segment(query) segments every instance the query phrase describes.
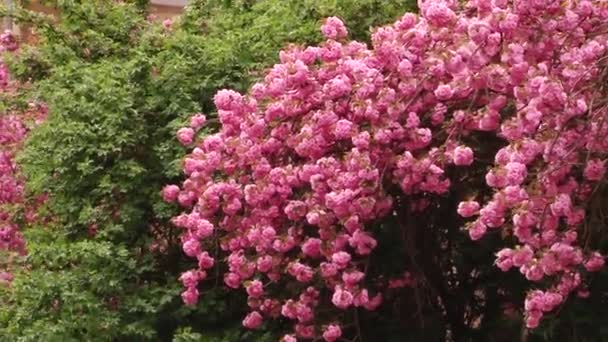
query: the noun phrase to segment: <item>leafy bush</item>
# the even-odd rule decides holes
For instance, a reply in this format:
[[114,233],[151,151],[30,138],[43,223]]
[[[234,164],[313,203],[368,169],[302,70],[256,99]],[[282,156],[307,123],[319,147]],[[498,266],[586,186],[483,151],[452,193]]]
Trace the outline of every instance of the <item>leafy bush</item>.
[[50,108],[48,120],[31,135],[19,160],[28,182],[27,187],[32,194],[49,194],[45,209],[54,216],[54,224],[32,227],[25,232],[30,252],[9,288],[3,288],[0,312],[0,335],[11,340],[170,340],[179,327],[181,332],[176,339],[223,340],[272,338],[272,331],[265,336],[241,331],[240,322],[243,310],[238,304],[246,298],[226,293],[221,286],[211,284],[204,302],[199,308],[185,308],[180,304],[178,275],[192,263],[182,257],[178,230],[166,222],[177,210],[162,202],[159,191],[162,185],[180,178],[182,148],[175,142],[174,135],[190,113],[212,110],[211,95],[224,86],[245,89],[258,77],[260,69],[270,66],[276,58],[276,51],[288,43],[313,43],[321,40],[316,28],[324,15],[341,15],[353,26],[361,39],[366,40],[369,26],[391,21],[408,6],[409,1],[294,1],[273,0],[255,2],[193,1],[182,18],[163,26],[146,21],[145,3],[119,3],[104,0],[81,2],[60,0],[44,2],[57,8],[60,14],[57,23],[41,15],[22,10],[1,12],[34,25],[38,36],[37,45],[23,46],[18,55],[7,61],[16,79],[28,84],[20,93],[21,98],[45,102]]

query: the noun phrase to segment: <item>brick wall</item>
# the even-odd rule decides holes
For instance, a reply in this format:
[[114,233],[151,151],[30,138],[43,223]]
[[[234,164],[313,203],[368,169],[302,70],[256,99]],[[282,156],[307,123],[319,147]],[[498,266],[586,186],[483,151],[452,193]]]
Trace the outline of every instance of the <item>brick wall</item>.
[[179,15],[182,11],[182,7],[169,6],[165,5],[158,5],[152,4],[150,10],[150,14],[153,14],[158,20],[162,20],[173,17]]
[[[162,20],[176,16],[182,13],[183,8],[187,2],[187,0],[150,0],[150,13],[154,16],[155,20]],[[31,0],[28,6],[29,9],[48,14],[56,14],[56,10],[53,8],[41,5],[39,0]],[[25,26],[19,27],[13,26],[12,29],[22,37],[22,39],[30,42],[36,40],[29,27]],[[12,26],[8,20],[0,22],[2,30],[8,29]],[[10,0],[0,0],[6,4],[10,3]]]
[[[187,1],[183,0],[150,0],[151,6],[150,12],[160,17],[166,18],[178,15],[182,12],[182,8],[186,5]],[[43,6],[42,6],[38,0],[31,0],[28,8],[46,13],[55,13],[55,9]]]

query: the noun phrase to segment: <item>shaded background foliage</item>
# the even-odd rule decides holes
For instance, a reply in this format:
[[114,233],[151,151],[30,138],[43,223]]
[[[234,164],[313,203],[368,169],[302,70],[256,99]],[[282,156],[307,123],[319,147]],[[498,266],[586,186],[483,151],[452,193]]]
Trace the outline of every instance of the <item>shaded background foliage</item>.
[[169,30],[146,20],[146,2],[120,3],[106,0],[88,1],[57,0],[44,2],[58,9],[60,15],[57,21],[27,11],[1,12],[34,25],[39,37],[37,45],[23,47],[18,56],[9,61],[14,77],[30,85],[21,97],[43,101],[51,107],[48,121],[33,134],[20,158],[31,193],[48,193],[50,198],[45,209],[55,217],[55,225],[27,229],[29,253],[11,287],[0,289],[0,334],[10,340],[134,340],[221,341],[277,339],[272,333],[244,333],[240,327],[244,298],[224,293],[221,286],[210,286],[199,306],[190,309],[181,303],[177,278],[187,266],[177,240],[177,233],[167,221],[177,209],[162,203],[159,193],[161,186],[181,176],[179,155],[184,152],[175,141],[174,133],[191,113],[212,110],[211,97],[218,89],[226,87],[244,90],[277,58],[279,50],[288,43],[314,43],[321,39],[318,29],[322,17],[339,14],[350,26],[356,39],[369,40],[369,27],[392,21],[412,6],[412,1],[347,0],[331,1],[268,0],[264,1],[192,1],[181,20]]

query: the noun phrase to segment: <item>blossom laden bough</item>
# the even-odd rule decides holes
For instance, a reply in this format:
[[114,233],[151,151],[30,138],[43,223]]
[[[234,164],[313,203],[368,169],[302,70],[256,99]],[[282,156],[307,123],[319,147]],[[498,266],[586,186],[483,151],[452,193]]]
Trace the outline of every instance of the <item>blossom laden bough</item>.
[[372,226],[403,205],[423,211],[432,197],[447,195],[452,187],[451,169],[471,174],[487,166],[475,156],[495,147],[471,144],[476,136],[489,135],[501,140],[503,145],[489,152],[495,157],[483,183],[493,195],[462,199],[455,211],[471,221],[465,226],[474,241],[499,229],[514,236],[517,245],[497,251],[496,265],[504,271],[516,267],[530,281],[532,289],[525,302],[527,327],[536,328],[544,314],[554,310],[571,294],[582,289],[585,274],[603,268],[603,255],[585,250],[578,241],[593,190],[604,178],[607,143],[601,138],[607,134],[605,98],[608,8],[600,1],[470,1],[461,9],[455,0],[420,1],[421,17],[408,13],[392,25],[374,29],[371,48],[357,41],[347,41],[347,31],[339,18],[329,18],[321,29],[327,40],[317,47],[292,47],[280,53],[280,60],[246,96],[231,90],[220,90],[214,98],[221,130],[197,142],[198,118],[177,133],[181,144],[195,146],[183,162],[187,178],[179,189],[171,185],[162,192],[166,200],[177,201],[187,210],[172,221],[183,230],[183,252],[199,261],[199,269],[184,273],[184,302],[193,305],[198,297],[198,282],[206,278],[208,269],[218,264],[215,255],[227,256],[227,272],[222,276],[227,287],[247,290],[251,312],[242,323],[248,328],[258,328],[266,320],[281,316],[294,322],[294,335],[286,335],[283,341],[314,337],[332,341],[344,335],[339,322],[324,322],[319,310],[375,310],[381,303],[386,287],[367,277],[365,265],[379,242]]

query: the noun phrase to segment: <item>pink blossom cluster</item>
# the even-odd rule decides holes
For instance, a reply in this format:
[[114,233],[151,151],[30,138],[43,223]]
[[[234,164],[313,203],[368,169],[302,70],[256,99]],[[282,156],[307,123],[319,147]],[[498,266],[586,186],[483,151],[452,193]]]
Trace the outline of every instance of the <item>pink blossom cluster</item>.
[[[18,50],[19,46],[16,38],[10,30],[8,30],[0,34],[0,53],[7,52],[14,52]],[[10,81],[10,74],[8,68],[4,62],[0,58],[0,91],[4,91],[8,88]]]
[[18,50],[19,46],[18,40],[16,38],[12,31],[8,30],[6,30],[1,34],[0,35],[0,52],[14,52]]
[[[24,191],[24,180],[15,161],[15,156],[22,143],[26,138],[31,126],[40,123],[47,116],[47,108],[42,104],[30,103],[25,110],[0,113],[0,251],[7,252],[15,252],[22,255],[26,253],[25,242],[19,228],[19,222],[31,222],[36,219],[36,208],[45,198],[41,197],[34,203],[26,203]],[[14,95],[18,85],[13,83],[9,89],[8,84],[9,75],[5,65],[0,62],[0,96],[8,98]],[[0,52],[15,52],[18,48],[17,41],[10,31],[0,34]],[[0,273],[7,275],[2,277],[5,281],[10,281],[9,273],[2,271]]]
[[[47,111],[45,106],[32,103],[26,111],[17,113],[0,114],[0,250],[7,250],[25,254],[25,242],[18,226],[16,215],[23,214],[25,221],[30,222],[36,220],[36,204],[26,204],[24,193],[24,180],[15,161],[15,154],[26,137],[29,131],[28,122],[38,122],[46,116]],[[44,201],[41,196],[40,201]]]
[[16,116],[6,116],[0,116],[0,250],[13,250],[21,253],[25,253],[25,243],[16,225],[12,220],[10,209],[14,204],[23,202],[23,185],[22,180],[18,177],[17,167],[13,159],[15,145],[23,140],[27,131],[20,119]]
[[0,91],[3,91],[7,89],[9,85],[10,79],[10,74],[8,68],[5,63],[1,60],[0,61]]
[[[474,171],[488,166],[475,155],[489,146],[470,143],[484,134],[491,134],[505,142],[496,152],[484,180],[494,196],[464,200],[455,210],[470,221],[466,228],[473,240],[493,231],[511,232],[519,245],[498,251],[496,263],[503,271],[515,267],[536,286],[543,279],[544,289],[531,291],[525,303],[527,326],[536,327],[543,315],[557,307],[574,291],[581,290],[585,273],[602,269],[604,256],[583,249],[579,243],[586,210],[595,186],[604,179],[607,142],[605,91],[608,8],[600,0],[557,1],[471,0],[461,8],[456,0],[429,0],[418,3],[422,15],[406,14],[394,24],[374,29],[371,48],[360,42],[346,40],[347,30],[338,18],[329,18],[321,29],[328,40],[316,47],[292,47],[280,53],[280,60],[246,96],[231,90],[220,90],[214,98],[221,126],[220,131],[196,141],[196,127],[181,128],[177,135],[181,143],[194,147],[182,163],[187,178],[180,187],[171,184],[162,191],[166,201],[176,201],[187,210],[172,221],[183,230],[183,252],[198,260],[198,267],[183,274],[184,301],[193,306],[199,297],[198,283],[208,278],[219,254],[225,258],[228,271],[222,276],[227,287],[246,290],[250,312],[242,324],[255,330],[266,320],[280,317],[293,321],[294,332],[282,340],[315,339],[334,341],[342,336],[343,323],[317,314],[320,310],[373,310],[382,304],[382,290],[365,273],[366,262],[378,244],[370,224],[388,215],[405,200],[419,211],[426,206],[420,199],[449,193],[453,181],[446,171],[452,168]],[[401,197],[387,189],[397,186]]]

